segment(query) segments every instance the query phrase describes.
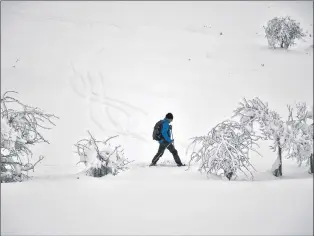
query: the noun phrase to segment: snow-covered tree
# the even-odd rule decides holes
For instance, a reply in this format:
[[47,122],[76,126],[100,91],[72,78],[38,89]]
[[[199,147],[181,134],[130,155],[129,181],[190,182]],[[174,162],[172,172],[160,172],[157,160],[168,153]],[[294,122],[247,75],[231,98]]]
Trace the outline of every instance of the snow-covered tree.
[[21,181],[28,178],[28,170],[34,170],[35,165],[43,159],[43,156],[40,156],[38,161],[34,163],[31,162],[32,158],[32,152],[30,148],[31,146],[42,142],[49,143],[40,132],[40,129],[52,129],[44,125],[47,123],[55,125],[52,121],[53,118],[59,118],[54,115],[45,113],[41,110],[24,104],[9,95],[11,93],[17,93],[13,91],[9,91],[4,93],[3,97],[1,99],[1,161],[0,165],[1,175],[1,182],[12,182]]
[[276,17],[269,21],[268,22],[266,27],[264,26],[266,37],[268,41],[268,45],[273,48],[278,47],[284,48],[288,49],[291,46],[295,44],[295,39],[301,39],[306,36],[303,32],[302,28],[300,27],[300,23],[298,23],[294,20],[289,17],[291,16],[288,16],[284,17]]
[[262,135],[265,139],[274,141],[271,147],[275,153],[277,150],[277,158],[274,164],[273,163],[272,171],[275,176],[282,176],[282,150],[285,145],[285,132],[286,128],[284,123],[278,113],[268,108],[268,104],[264,104],[259,98],[255,98],[248,101],[244,98],[242,103],[241,101],[239,106],[234,112],[234,117],[236,116],[240,117],[240,123],[244,125],[252,125],[255,121],[259,124]]
[[197,137],[191,138],[193,140],[188,149],[193,145],[193,149],[189,165],[190,166],[192,162],[200,162],[199,170],[208,174],[222,175],[226,176],[229,180],[234,177],[235,180],[241,172],[247,177],[251,176],[253,178],[252,170],[255,170],[249,160],[250,151],[254,151],[258,153],[255,149],[255,146],[258,146],[255,141],[259,139],[251,130],[235,121],[227,120],[220,123],[210,130],[206,136]]
[[[287,121],[283,121],[277,112],[269,109],[268,104],[263,103],[259,98],[255,98],[248,101],[245,99],[241,102],[239,107],[234,112],[234,117],[240,117],[240,123],[246,126],[252,126],[255,122],[259,124],[259,128],[261,132],[261,136],[263,139],[272,140],[273,144],[270,148],[275,152],[277,152],[277,158],[272,167],[272,171],[275,176],[282,176],[282,157],[284,151],[288,152],[288,157],[296,157],[301,164],[304,159],[310,161],[308,154],[313,145],[313,135],[311,136],[312,129],[304,123],[304,108],[298,107],[298,115],[299,119],[295,122],[292,118],[292,109],[288,106],[290,113]],[[306,117],[310,117],[309,113]]]
[[[304,162],[308,166],[310,166],[309,173],[314,173],[313,152],[313,108],[309,109],[305,103],[299,103],[295,105],[297,109],[296,119],[293,118],[293,109],[290,107],[288,107],[289,111],[289,116],[288,123],[290,138],[286,141],[288,142],[287,147],[287,158],[291,158],[296,160],[300,167]],[[308,124],[306,120],[311,120],[312,124]]]
[[132,162],[125,158],[123,149],[119,146],[113,147],[109,141],[118,136],[111,137],[103,141],[98,141],[93,137],[89,131],[90,138],[81,140],[75,144],[80,160],[78,163],[84,163],[86,167],[86,174],[90,176],[96,177],[100,177],[104,176],[108,174],[117,175],[121,171],[128,169],[128,164]]

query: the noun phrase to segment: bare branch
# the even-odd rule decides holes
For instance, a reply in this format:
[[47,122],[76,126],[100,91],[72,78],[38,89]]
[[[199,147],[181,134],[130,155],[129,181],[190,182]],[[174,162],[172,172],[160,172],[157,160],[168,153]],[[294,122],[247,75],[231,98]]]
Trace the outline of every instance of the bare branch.
[[[29,171],[30,169],[34,169],[35,166],[41,159],[34,164],[29,163],[32,156],[32,152],[30,149],[30,145],[34,145],[43,142],[49,143],[39,131],[40,128],[49,129],[49,127],[45,127],[42,123],[46,122],[53,123],[51,119],[59,117],[53,115],[44,113],[42,110],[24,104],[17,99],[10,96],[10,93],[19,94],[14,91],[6,91],[1,99],[1,123],[5,124],[1,131],[1,155],[4,156],[17,159],[18,161],[1,163],[1,166],[6,170],[6,166],[16,170],[19,174],[12,171],[7,173],[5,176],[5,180],[1,178],[1,181],[22,180],[24,174],[21,174],[20,171]],[[27,165],[23,160],[22,156],[27,158]],[[15,105],[14,109],[10,108],[13,105]],[[16,110],[19,106],[21,110]],[[13,162],[15,166],[11,166]]]
[[[110,145],[109,140],[118,136],[108,138],[106,141],[97,141],[92,135],[88,130],[89,136],[90,134],[90,139],[83,139],[76,143],[77,152],[81,159],[77,164],[83,162],[86,166],[90,165],[86,171],[86,174],[91,175],[95,177],[100,177],[106,175],[110,173],[114,175],[118,174],[119,172],[127,169],[128,164],[132,162],[124,158],[123,150],[124,149],[120,150],[121,146],[114,147],[114,148]],[[96,159],[92,156],[93,154],[85,152],[87,150],[96,151]]]
[[[195,137],[189,146],[193,145],[200,144],[201,148],[197,151],[193,150],[189,163],[189,168],[193,160],[195,162],[202,161],[199,170],[204,171],[208,174],[222,175],[221,170],[229,179],[237,177],[237,170],[241,170],[242,167],[252,174],[248,167],[252,166],[249,160],[249,154],[248,150],[252,150],[253,144],[257,145],[251,137],[251,133],[243,126],[237,122],[229,120],[225,120],[217,125],[209,131],[207,136],[199,137]],[[244,104],[249,104],[245,99]]]

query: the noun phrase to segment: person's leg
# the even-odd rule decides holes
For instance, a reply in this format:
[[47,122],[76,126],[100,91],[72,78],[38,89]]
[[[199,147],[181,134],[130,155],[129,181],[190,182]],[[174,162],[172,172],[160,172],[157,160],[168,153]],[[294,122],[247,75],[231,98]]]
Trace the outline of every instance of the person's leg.
[[167,148],[172,154],[175,161],[177,165],[182,165],[182,163],[178,154],[178,153],[173,144],[170,144]]
[[168,145],[164,143],[160,143],[162,144],[159,144],[159,148],[157,153],[154,157],[152,161],[152,164],[155,165],[158,161],[159,159],[163,154],[167,146]]

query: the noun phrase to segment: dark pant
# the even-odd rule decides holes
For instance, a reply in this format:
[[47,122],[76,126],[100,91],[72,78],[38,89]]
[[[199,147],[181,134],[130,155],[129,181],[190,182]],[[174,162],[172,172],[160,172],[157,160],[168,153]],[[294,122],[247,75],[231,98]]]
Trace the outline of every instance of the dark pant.
[[166,148],[171,152],[173,156],[175,161],[178,165],[182,165],[182,163],[179,156],[177,151],[172,143],[170,144],[164,141],[165,142],[160,143],[159,148],[157,153],[154,157],[152,161],[152,164],[156,164],[161,156],[163,155]]

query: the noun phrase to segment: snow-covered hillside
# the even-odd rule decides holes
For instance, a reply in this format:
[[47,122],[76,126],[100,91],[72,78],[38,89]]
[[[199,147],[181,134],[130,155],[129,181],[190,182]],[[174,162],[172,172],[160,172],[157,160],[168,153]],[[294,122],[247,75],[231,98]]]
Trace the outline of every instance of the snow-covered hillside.
[[2,187],[1,216],[2,235],[135,235],[273,235],[311,235],[313,223],[313,210],[312,178],[303,179],[282,179],[278,181],[234,182],[208,180],[196,172],[185,171],[177,167],[167,167],[161,166],[154,168],[135,168],[116,177],[110,176],[99,179],[83,176],[78,179],[74,176],[48,178],[31,181],[20,184],[6,184]]
[[[269,143],[260,143],[263,157],[253,156],[252,161],[258,171],[255,182],[228,182],[215,179],[208,180],[193,168],[188,170],[173,167],[141,168],[141,166],[150,163],[159,146],[150,138],[154,124],[168,112],[174,113],[173,132],[179,154],[184,163],[190,159],[185,153],[189,138],[207,133],[214,125],[231,116],[238,103],[243,97],[252,98],[257,96],[264,100],[284,118],[289,114],[286,105],[301,101],[313,104],[313,2],[154,2],[1,2],[1,94],[10,89],[19,92],[18,98],[25,103],[41,108],[60,117],[53,129],[43,133],[50,143],[34,146],[34,156],[42,155],[46,157],[36,168],[34,181],[1,185],[1,234],[162,234],[285,234],[296,235],[313,234],[313,180],[304,167],[299,168],[294,162],[284,160],[284,178],[278,179],[267,172],[277,155],[268,148]],[[99,139],[119,134],[119,142],[125,149],[125,155],[134,162],[130,171],[117,176],[108,176],[98,179],[77,175],[84,167],[74,165],[80,160],[76,154],[74,144],[87,136],[88,129]],[[263,27],[271,17],[289,15],[300,23],[309,36],[287,51],[268,49]],[[165,153],[161,161],[172,160],[170,153]]]

